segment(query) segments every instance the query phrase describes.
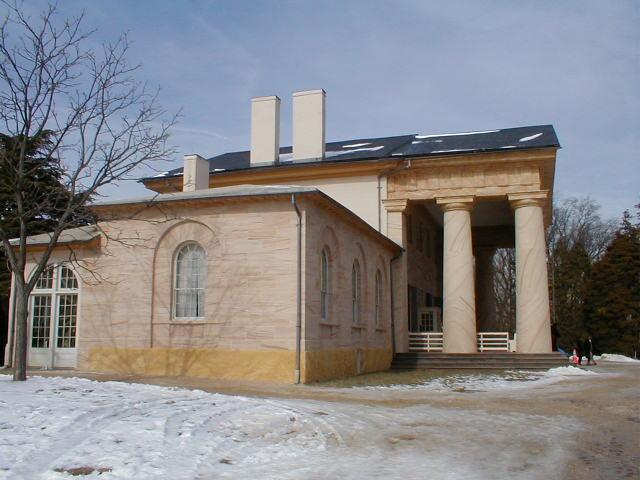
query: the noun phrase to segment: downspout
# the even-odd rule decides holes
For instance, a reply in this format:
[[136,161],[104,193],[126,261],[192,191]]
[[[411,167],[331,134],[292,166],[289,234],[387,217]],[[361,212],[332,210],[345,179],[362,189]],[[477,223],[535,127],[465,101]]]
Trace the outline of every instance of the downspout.
[[296,345],[295,366],[294,379],[296,384],[300,384],[301,370],[301,340],[302,292],[302,262],[301,258],[302,230],[302,217],[296,201],[296,195],[292,193],[291,201],[297,216],[297,269],[296,310]]
[[382,233],[381,222],[382,215],[381,196],[382,185],[381,184],[381,178],[409,168],[411,167],[411,159],[407,159],[403,161],[399,161],[397,165],[381,172],[377,177],[378,208],[378,231]]
[[401,257],[404,252],[404,248],[400,253],[391,259],[389,263],[390,267],[390,293],[391,315],[391,331],[392,351],[392,355],[396,356],[395,355],[396,351],[395,344],[395,316],[394,312],[395,308],[394,303],[394,295],[393,272],[393,263]]

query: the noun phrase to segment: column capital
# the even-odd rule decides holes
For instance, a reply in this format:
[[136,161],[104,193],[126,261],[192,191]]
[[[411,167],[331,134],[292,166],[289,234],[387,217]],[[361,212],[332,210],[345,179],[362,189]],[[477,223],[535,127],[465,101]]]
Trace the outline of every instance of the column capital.
[[549,190],[542,190],[540,191],[527,192],[517,193],[511,193],[507,195],[512,208],[515,209],[527,206],[536,206],[543,207],[549,195]]
[[449,197],[440,197],[436,198],[436,202],[445,212],[457,210],[463,210],[470,211],[473,206],[474,196],[451,196]]
[[406,210],[408,203],[408,199],[382,199],[382,203],[385,208],[387,212],[403,212]]

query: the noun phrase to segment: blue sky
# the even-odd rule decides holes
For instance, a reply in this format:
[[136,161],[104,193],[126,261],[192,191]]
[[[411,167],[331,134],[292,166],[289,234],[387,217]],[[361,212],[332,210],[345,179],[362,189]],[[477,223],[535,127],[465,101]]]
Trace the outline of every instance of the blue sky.
[[[327,91],[327,141],[411,133],[441,133],[553,123],[563,147],[558,156],[555,191],[562,197],[590,195],[602,205],[604,215],[618,217],[640,199],[640,2],[619,0],[608,2],[596,0],[516,2],[508,1],[159,1],[63,1],[60,7],[65,16],[86,8],[87,27],[99,29],[93,40],[113,39],[126,30],[133,42],[129,59],[143,64],[139,76],[162,88],[162,103],[171,111],[182,109],[183,118],[171,136],[180,153],[198,153],[207,157],[228,151],[249,149],[251,96],[278,94],[282,99],[282,146],[291,142],[291,92],[321,87]],[[140,186],[128,183],[110,194],[119,196],[143,192]],[[167,168],[181,165],[180,155]],[[29,8],[45,4],[36,0]]]

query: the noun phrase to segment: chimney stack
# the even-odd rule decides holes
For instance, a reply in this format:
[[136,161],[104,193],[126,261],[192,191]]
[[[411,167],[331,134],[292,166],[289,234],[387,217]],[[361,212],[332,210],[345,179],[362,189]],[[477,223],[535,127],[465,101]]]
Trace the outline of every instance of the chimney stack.
[[194,191],[209,188],[209,162],[198,154],[184,155],[183,180],[183,191]]
[[280,113],[280,98],[276,96],[267,96],[252,98],[251,121],[251,141],[250,166],[261,163],[277,163],[279,159]]
[[323,89],[297,92],[293,93],[293,159],[298,160],[316,158],[324,158],[325,150],[325,98],[326,94]]

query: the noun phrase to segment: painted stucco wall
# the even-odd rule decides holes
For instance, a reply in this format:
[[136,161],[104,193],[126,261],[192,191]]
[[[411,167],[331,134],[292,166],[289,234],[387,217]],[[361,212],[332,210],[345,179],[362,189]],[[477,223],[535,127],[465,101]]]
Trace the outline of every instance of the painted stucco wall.
[[[429,293],[435,297],[441,297],[441,258],[442,254],[441,245],[442,241],[441,237],[442,232],[423,206],[409,204],[405,217],[406,223],[405,228],[409,228],[409,223],[413,230],[412,235],[406,237],[412,239],[407,241],[406,249],[407,259],[407,273],[408,283],[420,290],[417,306],[419,308],[427,306],[425,293]],[[409,216],[411,220],[407,221]]]
[[[306,295],[305,310],[305,361],[307,368],[305,381],[314,381],[388,369],[392,358],[391,337],[391,317],[389,280],[389,262],[395,253],[369,236],[360,234],[349,222],[336,222],[334,216],[326,211],[313,207],[306,213],[305,272]],[[321,264],[321,253],[323,248],[328,251],[330,263],[330,288],[329,317],[326,321],[321,318],[320,272]],[[352,267],[355,259],[359,262],[361,276],[360,321],[354,324],[352,320]],[[382,275],[382,298],[380,326],[375,326],[375,276],[378,269]]]
[[[338,178],[321,178],[310,180],[296,180],[291,184],[306,186],[314,186],[352,211],[377,230],[379,225],[378,175],[363,175]],[[386,214],[381,206],[380,215],[381,231],[386,232]],[[381,198],[386,198],[386,178],[382,176],[380,180],[381,192]]]
[[[166,204],[139,212],[130,220],[131,210],[118,213],[120,219],[100,224],[105,233],[99,248],[75,250],[75,270],[81,278],[78,329],[78,369],[152,375],[176,375],[289,382],[294,380],[295,355],[297,218],[289,198],[263,199],[211,203],[193,202],[170,206]],[[332,208],[302,199],[300,205],[303,217],[303,324],[307,325],[303,339],[302,381],[311,381],[388,368],[390,361],[388,324],[378,331],[372,327],[353,329],[346,319],[350,318],[351,292],[345,279],[347,262],[349,275],[353,256],[357,254],[363,269],[363,319],[370,321],[374,268],[380,268],[386,286],[389,249],[373,231],[365,235],[353,223],[362,223],[336,206]],[[175,256],[180,246],[195,241],[206,251],[207,271],[204,316],[196,320],[174,319],[172,315],[172,285]],[[324,335],[313,316],[319,296],[318,237],[327,228],[336,233],[335,253],[344,252],[336,264],[336,273],[341,279],[335,286],[335,316],[341,318],[343,332],[339,341],[316,337]],[[70,261],[70,251],[60,247],[53,253],[52,264]]]

